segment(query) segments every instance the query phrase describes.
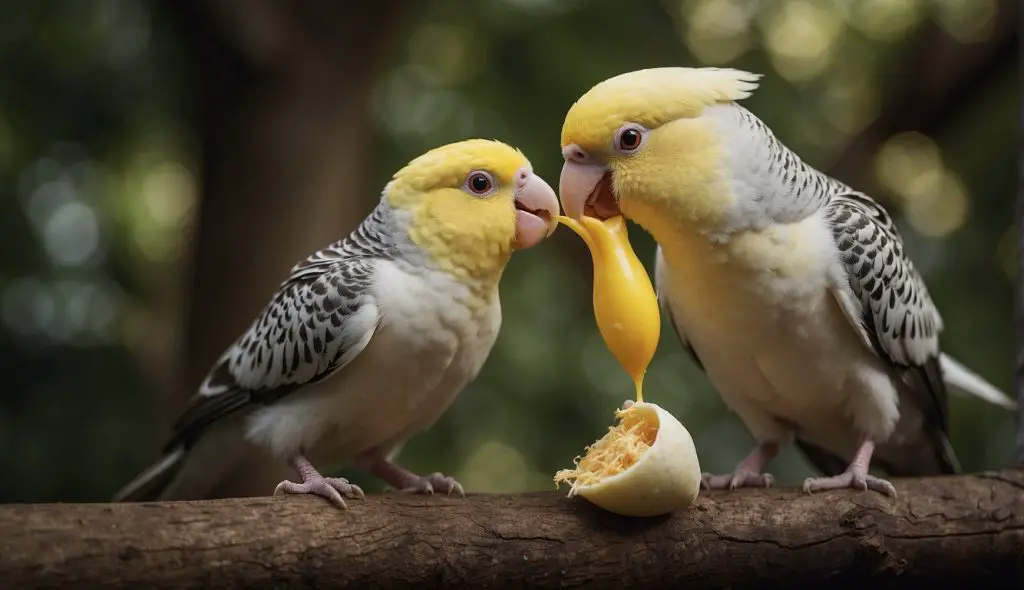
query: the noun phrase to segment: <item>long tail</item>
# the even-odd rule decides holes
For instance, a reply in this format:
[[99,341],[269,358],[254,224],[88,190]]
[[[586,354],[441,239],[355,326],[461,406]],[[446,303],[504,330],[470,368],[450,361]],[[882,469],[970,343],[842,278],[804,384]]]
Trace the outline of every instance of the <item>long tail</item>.
[[1014,410],[1018,407],[1016,402],[994,386],[948,355],[943,353],[940,358],[944,380],[950,389],[963,395],[973,396],[1009,410]]
[[140,502],[156,500],[180,470],[187,453],[183,447],[179,447],[163,456],[115,494],[113,502]]

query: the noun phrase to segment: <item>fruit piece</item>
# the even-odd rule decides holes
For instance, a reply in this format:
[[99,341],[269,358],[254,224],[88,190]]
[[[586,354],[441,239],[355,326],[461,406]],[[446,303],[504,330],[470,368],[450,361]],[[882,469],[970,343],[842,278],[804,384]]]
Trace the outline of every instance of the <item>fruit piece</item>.
[[701,473],[692,437],[677,419],[657,405],[643,402],[642,391],[643,377],[654,355],[660,336],[660,312],[655,292],[647,273],[631,248],[624,219],[620,215],[602,221],[584,216],[578,221],[560,215],[558,220],[569,227],[585,241],[591,253],[594,267],[593,305],[598,328],[608,348],[633,379],[636,389],[636,402],[615,414],[619,421],[605,436],[587,448],[584,458],[577,457],[575,469],[558,471],[554,483],[571,482],[569,497],[578,495],[611,512],[628,516],[653,516],[688,507],[695,500],[699,491]]
[[559,216],[558,221],[569,227],[585,241],[591,253],[594,267],[593,306],[598,328],[607,346],[634,381],[637,401],[642,401],[642,384],[644,375],[654,355],[660,336],[660,312],[656,296],[648,274],[631,247],[624,218],[618,215],[602,221],[584,215],[579,222],[564,216]]
[[585,456],[577,459],[575,469],[559,471],[554,478],[556,485],[563,482],[571,483],[569,497],[579,495],[601,508],[620,515],[641,517],[660,515],[688,507],[698,496],[701,478],[699,462],[691,436],[676,418],[656,404],[640,402],[632,404],[625,410],[615,410],[620,422],[603,437],[587,448]]

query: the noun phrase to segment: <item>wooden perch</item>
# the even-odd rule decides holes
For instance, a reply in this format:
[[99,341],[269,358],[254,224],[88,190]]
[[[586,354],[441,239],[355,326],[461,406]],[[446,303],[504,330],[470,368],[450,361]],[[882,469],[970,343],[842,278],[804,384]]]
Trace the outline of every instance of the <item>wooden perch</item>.
[[550,492],[519,495],[470,495],[467,499],[387,494],[351,502],[348,512],[333,509],[320,499],[296,496],[179,503],[0,505],[0,579],[4,588],[119,586],[145,588],[219,587],[446,588],[564,587],[653,588],[767,587],[786,588],[859,586],[865,590],[889,587],[1012,587],[1024,579],[1024,469],[965,476],[898,481],[899,498],[849,491],[805,495],[791,489],[749,490],[704,494],[690,510],[669,517],[630,519],[610,515],[581,500]]

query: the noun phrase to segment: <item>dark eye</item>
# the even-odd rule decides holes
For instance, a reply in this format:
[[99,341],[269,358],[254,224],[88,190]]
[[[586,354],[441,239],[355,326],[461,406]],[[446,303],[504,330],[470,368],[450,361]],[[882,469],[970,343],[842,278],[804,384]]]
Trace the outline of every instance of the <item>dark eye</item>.
[[474,193],[480,195],[488,193],[492,189],[493,184],[489,176],[481,172],[475,172],[470,175],[467,180],[467,187]]
[[642,139],[642,134],[639,130],[632,128],[627,128],[620,133],[618,141],[618,149],[625,151],[631,151],[636,149],[640,146]]

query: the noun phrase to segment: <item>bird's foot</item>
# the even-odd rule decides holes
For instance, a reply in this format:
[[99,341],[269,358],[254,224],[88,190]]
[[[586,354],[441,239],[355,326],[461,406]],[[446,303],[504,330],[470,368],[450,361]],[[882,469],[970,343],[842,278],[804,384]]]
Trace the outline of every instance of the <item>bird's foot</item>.
[[889,481],[864,473],[854,470],[850,470],[836,476],[816,478],[807,478],[803,484],[803,492],[810,493],[818,491],[844,489],[850,488],[862,491],[872,490],[893,497],[897,495],[895,488]]
[[437,492],[449,495],[456,491],[461,497],[465,497],[463,486],[453,478],[437,472],[424,476],[418,475],[404,468],[378,453],[369,453],[356,458],[356,465],[370,472],[385,482],[389,488],[411,493],[432,495]]
[[436,472],[426,476],[420,476],[412,474],[402,482],[403,486],[399,489],[404,492],[432,495],[436,492],[444,493],[450,496],[453,492],[457,492],[461,497],[465,497],[464,489],[460,483],[452,477],[443,475],[442,473]]
[[858,448],[853,460],[845,472],[839,475],[830,477],[808,478],[804,481],[803,488],[804,492],[811,493],[816,491],[845,489],[850,488],[862,491],[872,490],[895,498],[897,494],[893,485],[889,481],[867,474],[874,448],[874,444],[870,439],[864,438]]
[[740,487],[758,487],[769,488],[775,483],[772,474],[762,472],[764,468],[778,453],[778,442],[765,441],[758,444],[743,461],[738,464],[732,473],[723,475],[713,475],[709,473],[702,473],[701,487],[711,490],[716,489],[723,489],[734,490]]
[[730,474],[720,475],[715,475],[708,473],[702,473],[701,483],[702,487],[709,490],[722,489],[734,490],[740,487],[762,487],[766,488],[771,487],[774,483],[774,479],[772,475],[768,473],[756,473],[747,469],[739,468]]
[[348,508],[342,495],[352,498],[364,499],[365,495],[359,486],[350,483],[344,478],[323,477],[302,454],[297,454],[290,459],[290,463],[302,477],[303,483],[297,483],[286,480],[279,483],[274,490],[275,497],[278,493],[297,494],[309,494],[323,497],[339,508],[344,509]]
[[343,478],[324,477],[317,474],[306,479],[301,484],[286,480],[279,483],[274,490],[275,497],[278,493],[297,494],[310,494],[323,497],[339,508],[346,509],[347,505],[342,496],[353,498],[364,499],[365,495],[359,486],[350,483]]

